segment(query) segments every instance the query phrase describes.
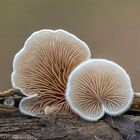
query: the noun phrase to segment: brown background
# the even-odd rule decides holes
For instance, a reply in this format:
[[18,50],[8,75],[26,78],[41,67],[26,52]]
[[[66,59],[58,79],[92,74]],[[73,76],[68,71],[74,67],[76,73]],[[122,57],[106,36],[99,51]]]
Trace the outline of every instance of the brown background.
[[76,35],[81,39],[87,43],[93,50],[94,58],[105,58],[114,61],[124,67],[129,74],[132,80],[133,88],[138,91],[140,91],[140,30],[140,0],[75,0],[1,0],[0,3],[0,90],[2,91],[11,87],[10,77],[12,70],[12,63],[15,53],[19,51],[22,47],[25,41],[29,36],[33,32],[44,28],[55,29],[61,28],[66,30]]

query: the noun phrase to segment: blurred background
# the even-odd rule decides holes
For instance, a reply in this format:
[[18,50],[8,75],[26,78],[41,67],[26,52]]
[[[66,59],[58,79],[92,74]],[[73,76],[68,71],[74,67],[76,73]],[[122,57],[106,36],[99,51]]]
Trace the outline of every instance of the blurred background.
[[11,83],[10,78],[12,70],[12,62],[15,54],[22,48],[25,41],[30,35],[33,32],[44,28],[55,29],[61,28],[70,32],[74,34],[84,41],[89,45],[92,50],[94,58],[105,58],[114,61],[126,69],[132,79],[133,87],[136,91],[140,91],[140,30],[140,0],[75,0],[0,0],[0,91],[6,90],[11,87]]

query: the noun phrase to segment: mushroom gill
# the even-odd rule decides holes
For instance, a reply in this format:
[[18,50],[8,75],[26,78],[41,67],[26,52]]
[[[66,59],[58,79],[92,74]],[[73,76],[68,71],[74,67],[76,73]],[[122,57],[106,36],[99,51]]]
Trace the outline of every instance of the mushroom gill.
[[34,33],[28,38],[23,47],[15,56],[13,63],[13,72],[11,78],[12,84],[15,89],[20,89],[23,94],[27,96],[21,102],[19,107],[21,112],[33,116],[41,116],[45,114],[53,112],[58,113],[64,113],[62,114],[72,113],[71,109],[65,100],[65,93],[67,81],[68,76],[77,65],[84,61],[88,60],[91,55],[90,51],[87,45],[82,41],[75,36],[63,30],[49,30],[45,29]]
[[83,63],[76,67],[70,75],[68,79],[68,81],[66,93],[66,99],[74,112],[83,118],[90,121],[96,121],[99,119],[106,113],[110,115],[118,115],[122,113],[127,110],[130,106],[132,102],[134,94],[133,95],[133,90],[131,84],[130,79],[128,75],[122,67],[115,63],[107,60],[101,59],[97,59],[91,60],[93,59],[83,62]]

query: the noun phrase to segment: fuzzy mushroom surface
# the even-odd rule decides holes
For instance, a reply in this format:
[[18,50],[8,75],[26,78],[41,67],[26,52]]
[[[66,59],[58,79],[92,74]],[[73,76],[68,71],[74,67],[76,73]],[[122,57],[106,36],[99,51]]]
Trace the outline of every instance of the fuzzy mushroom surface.
[[11,78],[13,88],[18,89],[27,97],[21,100],[19,107],[20,111],[25,114],[33,116],[41,116],[52,112],[57,113],[64,113],[62,114],[72,113],[70,108],[65,99],[65,93],[67,81],[68,76],[77,65],[84,61],[88,60],[91,56],[90,50],[86,44],[78,38],[70,33],[60,29],[56,30],[52,30],[44,29],[34,33],[28,38],[23,47],[15,56],[13,63],[13,72]]
[[66,93],[66,99],[73,111],[77,114],[82,118],[86,120],[92,121],[96,121],[103,117],[105,113],[115,116],[115,115],[119,115],[126,111],[131,105],[133,100],[134,94],[129,76],[123,68],[117,64],[111,61],[102,59],[92,59],[82,63],[82,64],[76,67],[70,75],[68,79],[68,81]]

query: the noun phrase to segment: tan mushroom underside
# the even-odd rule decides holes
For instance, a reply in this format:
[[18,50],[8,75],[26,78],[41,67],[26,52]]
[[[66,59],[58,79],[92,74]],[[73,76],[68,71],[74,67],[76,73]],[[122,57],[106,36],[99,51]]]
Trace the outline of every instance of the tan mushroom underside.
[[88,120],[95,121],[99,119],[103,116],[105,112],[111,115],[118,115],[122,113],[127,110],[130,106],[132,102],[133,98],[133,92],[129,76],[127,74],[121,67],[113,62],[107,60],[101,59],[95,59],[93,60],[89,60],[85,62],[80,65],[71,73],[69,78],[68,83],[66,94],[66,98],[70,105],[73,110],[79,115],[83,118]]
[[[66,87],[67,79],[72,70],[79,64],[84,61],[90,58],[90,52],[87,45],[79,39],[71,34],[62,30],[58,30],[54,31],[50,30],[41,30],[41,31],[33,33],[25,43],[24,47],[20,52],[16,54],[13,65],[12,82],[14,88],[20,89],[23,94],[27,96],[31,96],[24,99],[20,104],[21,112],[31,115],[35,116],[42,115],[45,113],[44,111],[46,107],[52,107],[56,113],[71,113],[71,110],[65,100],[64,96]],[[39,95],[39,99],[37,99],[38,97]]]

